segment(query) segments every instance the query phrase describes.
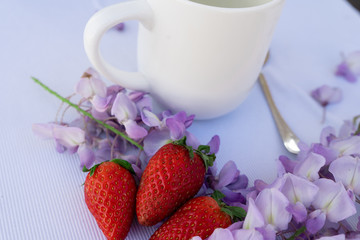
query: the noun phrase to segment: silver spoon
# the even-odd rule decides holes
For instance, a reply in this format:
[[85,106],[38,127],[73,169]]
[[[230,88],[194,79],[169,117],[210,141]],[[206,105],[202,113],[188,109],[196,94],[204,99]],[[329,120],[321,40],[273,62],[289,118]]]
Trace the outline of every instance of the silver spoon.
[[[300,151],[298,144],[300,140],[287,124],[281,115],[278,109],[275,104],[270,91],[266,80],[263,74],[261,72],[259,76],[259,81],[271,111],[273,118],[274,119],[280,135],[283,141],[283,143],[285,147],[289,152],[294,154],[298,154]],[[264,65],[267,61],[269,57],[269,52],[266,57]]]

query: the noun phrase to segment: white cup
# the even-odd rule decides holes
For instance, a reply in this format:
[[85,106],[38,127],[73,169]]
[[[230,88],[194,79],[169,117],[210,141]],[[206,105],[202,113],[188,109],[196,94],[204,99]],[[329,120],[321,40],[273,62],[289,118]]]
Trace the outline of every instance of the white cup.
[[[259,74],[271,41],[274,29],[281,12],[284,0],[146,0],[133,0],[112,5],[99,11],[92,16],[85,27],[84,36],[84,45],[87,56],[96,70],[105,77],[117,84],[130,89],[150,92],[153,97],[167,107],[175,111],[185,110],[189,114],[195,114],[197,119],[208,119],[223,115],[233,110],[245,99],[255,83]],[[99,47],[100,41],[104,33],[112,27],[127,20],[136,20],[140,22],[138,36],[138,72],[128,72],[117,69],[102,58]]]

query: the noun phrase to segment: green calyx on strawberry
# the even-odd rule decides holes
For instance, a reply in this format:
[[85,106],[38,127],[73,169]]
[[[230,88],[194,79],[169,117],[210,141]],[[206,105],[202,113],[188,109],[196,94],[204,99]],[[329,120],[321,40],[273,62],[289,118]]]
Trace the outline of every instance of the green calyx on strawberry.
[[[130,163],[128,161],[121,159],[113,159],[109,161],[112,162],[113,162],[128,170],[131,174],[135,174],[135,172],[132,167]],[[87,169],[85,165],[82,170],[84,172],[90,172],[90,176],[92,176],[94,174],[95,170],[101,163],[95,165],[89,169]],[[106,160],[105,162],[107,162]]]
[[210,150],[209,146],[201,146],[195,151],[192,147],[187,145],[185,136],[183,139],[167,144],[160,148],[150,160],[141,178],[136,198],[136,212],[140,225],[151,226],[156,224],[173,213],[177,209],[198,192],[203,184],[206,170],[208,166],[212,166],[215,156],[214,154],[209,154]]
[[96,165],[89,170],[85,168],[82,170],[89,171],[84,184],[85,201],[89,210],[94,217],[99,227],[103,232],[107,239],[125,239],[130,229],[134,217],[135,209],[136,187],[135,179],[134,178],[128,169],[132,169],[130,164],[124,160],[116,159]]
[[[231,212],[228,207],[222,202],[219,200],[225,196],[221,192],[216,192],[212,195],[217,199],[212,198],[214,197],[205,196],[194,198],[187,202],[180,208],[151,236],[150,240],[182,239],[190,239],[195,236],[198,236],[205,239],[211,235],[216,228],[226,228],[231,225],[232,221],[231,220],[232,216],[235,218],[243,219],[247,213],[241,208],[235,210],[234,214],[232,209]],[[236,207],[229,207],[232,208],[238,208]]]
[[211,197],[217,202],[220,207],[222,211],[229,215],[233,221],[233,222],[240,221],[244,220],[246,216],[247,213],[246,212],[243,208],[234,206],[229,206],[222,201],[221,201],[225,196],[224,194],[217,190],[216,190],[212,193]]
[[173,141],[173,144],[176,144],[185,147],[189,152],[190,158],[193,159],[194,157],[194,152],[200,156],[203,160],[207,171],[208,167],[213,166],[213,162],[215,161],[216,157],[214,153],[210,154],[210,146],[206,145],[200,145],[197,150],[192,148],[194,147],[186,145],[186,136],[185,136],[179,140],[175,141]]

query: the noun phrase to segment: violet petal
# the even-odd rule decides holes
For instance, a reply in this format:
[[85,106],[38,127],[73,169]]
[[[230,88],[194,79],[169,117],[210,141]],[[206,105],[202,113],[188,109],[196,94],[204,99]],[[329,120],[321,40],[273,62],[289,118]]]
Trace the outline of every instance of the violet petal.
[[307,216],[307,210],[305,206],[300,202],[296,202],[295,204],[290,204],[287,209],[293,216],[296,222],[299,223],[305,221]]
[[210,154],[215,153],[217,153],[219,151],[220,143],[220,137],[218,135],[214,135],[208,143],[207,145],[210,146]]
[[294,174],[308,179],[311,181],[313,181],[319,178],[319,174],[318,173],[321,167],[324,166],[326,161],[324,157],[318,154],[312,153],[310,153],[307,158],[297,164],[294,169]]
[[87,144],[83,144],[81,145],[80,145],[77,152],[79,155],[80,161],[80,165],[81,167],[85,166],[88,169],[90,169],[95,161],[95,155],[91,148],[86,145]]
[[166,129],[162,130],[158,130],[152,131],[145,137],[144,142],[144,150],[147,155],[150,156],[154,155],[159,148],[166,144],[171,142],[170,136],[170,132]]
[[271,225],[278,230],[284,230],[288,228],[288,224],[291,219],[291,215],[286,209],[289,204],[288,200],[278,189],[274,188],[266,188],[260,192],[255,201],[255,203],[259,210],[263,215],[266,222]]
[[222,239],[230,240],[234,240],[233,236],[230,230],[221,228],[217,228],[211,235],[208,239],[209,240],[224,240]]
[[54,136],[59,142],[61,144],[68,148],[73,147],[79,146],[81,144],[85,141],[85,133],[82,129],[75,127],[55,127],[53,130],[53,134]]
[[324,85],[316,89],[311,92],[311,95],[320,105],[324,107],[331,103],[336,103],[341,101],[342,99],[342,92],[339,88],[333,87],[331,87],[327,85]]
[[355,214],[356,210],[354,203],[350,198],[347,193],[342,183],[336,183],[331,180],[322,178],[314,182],[319,188],[319,190],[312,204],[316,209],[322,209],[326,214],[326,218],[331,222],[337,222],[345,219]]
[[168,128],[170,132],[170,135],[171,139],[176,140],[177,140],[183,137],[185,132],[185,127],[183,123],[174,118],[170,118],[166,119],[166,125]]
[[329,170],[333,175],[336,181],[338,182],[342,182],[342,184],[348,189],[352,189],[355,194],[359,195],[360,193],[360,160],[358,157],[344,156],[340,158],[339,158],[331,163]]
[[240,172],[237,168],[237,167],[234,161],[228,161],[223,167],[220,172],[219,175],[219,180],[217,184],[216,185],[216,189],[221,189],[229,184],[233,182],[236,177],[239,176]]
[[135,103],[130,100],[124,93],[120,92],[119,92],[116,97],[114,101],[113,105],[111,109],[111,114],[115,116],[120,123],[124,122],[130,119],[134,121],[137,115],[137,109]]
[[306,223],[306,230],[313,234],[317,233],[324,225],[325,223],[326,217],[325,213],[320,210],[315,210],[309,214],[309,218]]
[[131,139],[137,140],[145,137],[148,133],[146,129],[140,126],[134,121],[129,119],[130,120],[126,120],[128,121],[123,122],[124,126],[125,126],[126,132]]

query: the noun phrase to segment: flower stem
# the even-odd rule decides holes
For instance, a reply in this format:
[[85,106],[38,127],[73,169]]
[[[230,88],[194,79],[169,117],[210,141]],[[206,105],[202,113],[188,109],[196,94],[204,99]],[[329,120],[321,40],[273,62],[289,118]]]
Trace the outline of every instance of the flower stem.
[[134,145],[143,151],[143,147],[138,143],[123,133],[119,131],[118,130],[102,121],[99,120],[94,117],[88,112],[82,109],[77,105],[73,103],[69,100],[63,97],[56,92],[52,90],[47,86],[39,80],[34,77],[31,77],[33,80],[51,94],[55,96],[63,102],[74,108],[81,113],[86,116],[93,120],[102,126],[118,135],[119,135],[130,143]]
[[303,226],[300,228],[289,238],[286,240],[295,240],[296,238],[297,237],[306,231],[306,227],[304,226]]

